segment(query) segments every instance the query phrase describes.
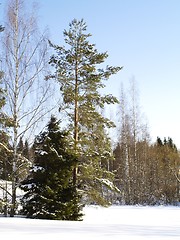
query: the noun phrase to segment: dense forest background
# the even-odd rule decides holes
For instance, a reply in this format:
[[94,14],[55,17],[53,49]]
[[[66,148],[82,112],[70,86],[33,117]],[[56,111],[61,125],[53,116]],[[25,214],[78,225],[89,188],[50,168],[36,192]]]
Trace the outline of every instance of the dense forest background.
[[[170,135],[161,140],[158,136],[156,142],[152,143],[147,123],[143,118],[140,108],[136,81],[132,78],[128,91],[122,85],[119,100],[110,93],[105,93],[101,90],[105,88],[107,80],[111,81],[111,76],[124,69],[122,67],[104,66],[105,62],[108,57],[107,52],[99,53],[94,44],[89,41],[91,35],[87,31],[87,26],[84,20],[72,20],[68,29],[63,31],[64,39],[64,46],[60,46],[51,42],[45,33],[39,32],[35,11],[25,8],[24,1],[20,0],[14,0],[8,2],[5,26],[1,26],[2,45],[1,50],[3,54],[2,63],[0,97],[0,188],[0,209],[3,214],[13,216],[18,213],[24,214],[29,217],[40,218],[79,220],[81,216],[80,211],[85,203],[101,204],[106,206],[113,203],[153,205],[158,204],[179,204],[180,196],[180,154]],[[112,108],[116,113],[116,119],[108,118],[104,112],[112,106],[117,106]],[[116,135],[116,141],[112,140],[111,129],[115,129]],[[20,188],[25,192],[20,195],[16,193]],[[19,211],[19,205],[24,207]]]

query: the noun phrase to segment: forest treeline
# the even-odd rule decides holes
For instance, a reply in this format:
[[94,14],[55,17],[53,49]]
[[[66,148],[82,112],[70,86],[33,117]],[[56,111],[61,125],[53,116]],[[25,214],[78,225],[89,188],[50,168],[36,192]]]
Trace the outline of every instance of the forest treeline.
[[179,201],[179,157],[179,153],[171,138],[165,139],[163,141],[159,138],[157,138],[157,142],[153,144],[149,144],[145,141],[137,141],[135,146],[133,142],[120,142],[117,146],[114,151],[115,156],[115,160],[112,164],[111,168],[116,172],[115,178],[115,182],[118,187],[122,190],[122,195],[118,197],[120,202],[126,204],[158,205],[167,204],[178,205]]
[[115,171],[115,182],[119,189],[121,189],[121,194],[119,201],[126,204],[148,204],[152,205],[157,204],[178,204],[180,195],[179,194],[179,162],[180,164],[179,152],[172,139],[169,137],[162,139],[158,137],[155,143],[152,143],[146,121],[140,110],[137,85],[133,77],[130,82],[129,90],[124,90],[123,86],[121,87],[120,102],[118,109],[118,141],[114,151],[115,160],[111,163],[111,171]]
[[[24,0],[13,0],[8,2],[6,17],[4,25],[0,27],[2,39],[1,43],[2,61],[0,100],[0,210],[5,216],[9,215],[22,214],[28,217],[69,220],[81,220],[82,215],[81,210],[85,204],[99,204],[105,206],[113,203],[126,204],[179,204],[179,188],[180,180],[179,176],[180,162],[179,152],[171,138],[158,139],[155,143],[151,143],[147,125],[142,119],[139,108],[135,80],[131,81],[129,94],[121,87],[120,100],[111,94],[101,94],[102,90],[106,85],[106,80],[111,80],[111,76],[122,71],[122,67],[107,66],[103,67],[108,56],[107,52],[99,53],[94,44],[90,43],[91,34],[87,32],[87,25],[84,20],[73,19],[68,29],[63,31],[64,45],[60,46],[52,42],[45,33],[41,33],[38,29],[37,18],[33,9],[27,8]],[[111,119],[105,116],[103,112],[106,107],[116,105],[118,110],[117,119]],[[110,132],[111,128],[117,128],[117,143],[113,146]]]

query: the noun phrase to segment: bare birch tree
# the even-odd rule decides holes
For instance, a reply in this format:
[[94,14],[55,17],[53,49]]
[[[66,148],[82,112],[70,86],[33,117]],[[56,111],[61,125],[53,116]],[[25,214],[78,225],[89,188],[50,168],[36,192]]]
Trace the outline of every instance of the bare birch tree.
[[138,102],[138,94],[134,78],[130,80],[130,88],[127,95],[122,86],[121,90],[119,110],[119,130],[118,128],[119,136],[119,140],[116,148],[114,151],[115,155],[115,159],[117,171],[116,180],[116,184],[120,184],[119,188],[123,190],[121,194],[121,201],[127,204],[134,204],[141,201],[144,197],[143,188],[145,188],[145,184],[147,179],[147,167],[148,135],[147,124],[144,124]]
[[26,138],[30,137],[38,123],[47,112],[49,108],[50,103],[47,104],[50,94],[50,88],[44,80],[45,70],[47,67],[47,60],[48,46],[45,34],[39,34],[35,14],[36,12],[33,8],[31,14],[28,7],[28,13],[26,10],[25,5],[25,1],[21,0],[12,0],[8,2],[3,44],[4,53],[4,57],[3,61],[5,74],[4,75],[4,83],[7,90],[7,112],[13,118],[12,141],[13,150],[12,171],[12,189],[11,216],[14,216],[16,205],[16,189],[18,185],[18,159],[17,146],[20,137],[26,136]]
[[118,148],[116,148],[115,153],[116,156],[119,155],[119,157],[116,157],[118,163],[117,170],[118,176],[116,177],[117,181],[117,185],[121,190],[122,188],[122,202],[128,203],[130,196],[131,191],[130,180],[130,158],[129,154],[130,142],[129,144],[131,134],[130,131],[130,126],[128,112],[128,106],[126,93],[125,93],[123,85],[121,85],[120,99],[119,100],[120,102],[118,110],[118,115],[119,119],[118,126],[119,137],[118,142]]

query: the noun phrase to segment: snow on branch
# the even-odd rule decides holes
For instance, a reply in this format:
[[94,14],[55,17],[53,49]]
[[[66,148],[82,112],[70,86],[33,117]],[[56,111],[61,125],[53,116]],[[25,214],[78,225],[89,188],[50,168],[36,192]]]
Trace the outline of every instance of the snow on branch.
[[120,189],[115,186],[112,181],[108,180],[109,179],[100,178],[96,178],[96,180],[99,180],[97,181],[104,185],[108,188],[113,191],[115,191],[119,193],[120,193]]

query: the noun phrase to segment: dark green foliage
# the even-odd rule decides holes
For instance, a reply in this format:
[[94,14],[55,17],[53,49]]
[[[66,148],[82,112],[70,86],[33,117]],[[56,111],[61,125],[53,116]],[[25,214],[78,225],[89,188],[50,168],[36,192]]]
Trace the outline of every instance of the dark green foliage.
[[65,131],[60,131],[59,127],[59,123],[53,116],[48,124],[47,129],[36,137],[34,145],[35,156],[34,163],[31,173],[26,180],[22,183],[21,187],[25,192],[23,199],[23,212],[27,217],[34,218],[48,219],[71,220],[80,220],[82,215],[80,211],[81,211],[82,206],[80,203],[80,195],[73,184],[72,179],[72,172],[76,159],[74,155],[69,152],[69,148],[67,139],[69,134]]
[[10,176],[12,171],[12,165],[11,163],[12,153],[11,151],[7,151],[11,149],[11,147],[9,143],[9,137],[6,132],[2,129],[0,131],[0,143],[3,145],[0,145],[0,179],[6,180],[10,180]]
[[[11,162],[12,156],[12,149],[10,145],[10,138],[8,130],[13,124],[12,125],[12,120],[3,110],[4,107],[6,103],[5,92],[5,91],[3,88],[0,79],[0,178],[6,180],[10,180],[10,175],[12,171],[12,166]],[[0,77],[1,79],[1,75]]]
[[163,144],[162,140],[158,137],[157,138],[157,145],[159,146],[163,146]]

